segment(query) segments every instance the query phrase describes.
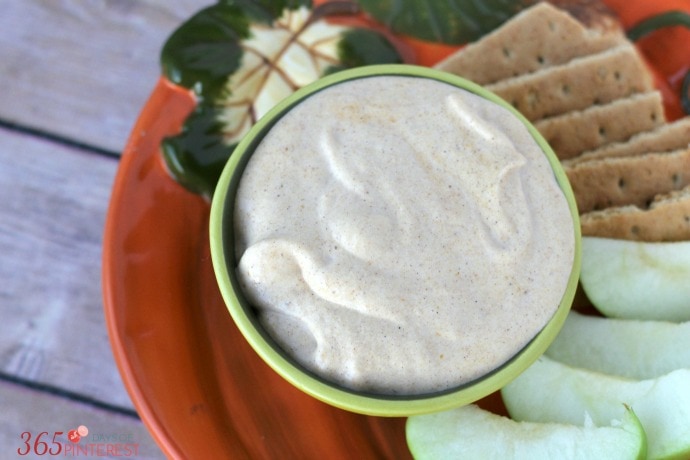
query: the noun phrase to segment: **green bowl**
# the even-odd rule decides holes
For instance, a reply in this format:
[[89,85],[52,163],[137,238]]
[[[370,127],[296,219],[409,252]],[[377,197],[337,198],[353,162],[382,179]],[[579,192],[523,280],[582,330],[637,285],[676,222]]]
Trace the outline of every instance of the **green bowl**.
[[[530,123],[508,103],[480,86],[459,77],[429,68],[407,65],[376,65],[347,70],[325,77],[297,91],[282,101],[258,121],[235,149],[222,174],[213,197],[210,218],[210,242],[213,265],[219,287],[230,314],[244,337],[263,360],[288,382],[309,395],[333,406],[350,411],[369,415],[399,417],[440,411],[474,402],[500,389],[516,377],[542,355],[558,334],[569,312],[577,287],[580,269],[581,249],[580,223],[573,193],[566,176],[550,146]],[[391,396],[367,393],[348,389],[319,377],[298,364],[279,347],[262,327],[252,306],[245,300],[236,277],[236,260],[234,246],[233,213],[238,184],[248,160],[264,136],[282,115],[309,96],[327,87],[356,79],[382,75],[417,77],[437,80],[467,90],[508,109],[524,123],[547,157],[557,181],[566,197],[574,223],[575,255],[570,277],[559,307],[549,322],[532,341],[510,360],[494,371],[472,382],[439,393],[405,396]]]

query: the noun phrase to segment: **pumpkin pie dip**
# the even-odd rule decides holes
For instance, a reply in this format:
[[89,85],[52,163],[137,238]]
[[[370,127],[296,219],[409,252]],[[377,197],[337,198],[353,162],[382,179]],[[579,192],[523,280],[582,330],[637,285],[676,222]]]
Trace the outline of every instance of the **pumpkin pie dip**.
[[351,389],[377,394],[406,395],[438,392],[468,383],[503,365],[531,341],[555,313],[564,294],[573,265],[575,250],[574,224],[568,205],[545,155],[522,122],[507,109],[470,92],[434,79],[400,76],[365,77],[329,87],[304,100],[280,118],[256,148],[241,178],[235,205],[237,273],[244,292],[266,330],[287,354],[320,377]]

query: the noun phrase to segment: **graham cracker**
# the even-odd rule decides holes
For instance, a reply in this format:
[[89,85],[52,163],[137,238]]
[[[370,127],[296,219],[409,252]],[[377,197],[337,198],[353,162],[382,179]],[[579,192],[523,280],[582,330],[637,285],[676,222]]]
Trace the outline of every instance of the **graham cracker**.
[[598,211],[592,211],[584,214],[580,217],[583,236],[589,236],[651,242],[673,242],[690,240],[690,187],[686,187],[681,190],[656,196],[648,208],[644,209],[633,205],[609,208]]
[[662,95],[655,90],[653,78],[636,48],[626,37],[616,16],[599,0],[552,0],[538,3],[515,16],[493,32],[457,52],[438,64],[436,68],[460,75],[484,86],[515,106],[541,133],[550,144],[561,161],[573,187],[581,216],[583,235],[646,241],[690,241],[690,117],[666,124]]
[[562,161],[564,166],[571,166],[577,163],[594,159],[635,155],[642,154],[654,151],[670,151],[684,148],[690,146],[690,117],[685,117],[674,121],[661,125],[653,130],[642,132],[631,137],[628,141],[612,143],[604,146],[597,149],[588,151],[574,158]]
[[533,124],[552,147],[560,160],[564,160],[575,157],[585,151],[594,149],[610,143],[627,140],[635,134],[653,129],[665,122],[664,108],[661,95],[657,90],[644,93],[636,94],[627,98],[619,99],[607,104],[592,106],[586,109],[540,120]]
[[485,87],[510,103],[531,121],[584,109],[593,105],[603,104],[638,93],[654,90],[653,82],[645,64],[633,44],[629,42],[595,54],[576,58],[564,64],[547,68],[528,74],[503,80]]
[[690,184],[690,148],[669,152],[658,152],[632,156],[591,160],[564,169],[574,192],[580,214],[612,207],[631,205],[644,209],[651,203],[656,195],[679,190]]
[[[578,6],[581,2],[564,2],[563,8],[571,6],[574,12],[587,11],[589,16],[582,19],[587,21],[587,26],[563,9],[558,8],[547,2],[540,2],[520,12],[497,29],[438,63],[435,68],[462,76],[479,84],[486,85],[503,79],[536,71],[540,69],[565,63],[577,57],[599,52],[624,42],[626,39],[619,24],[611,16],[588,4],[586,8]],[[593,19],[592,12],[597,16]]]

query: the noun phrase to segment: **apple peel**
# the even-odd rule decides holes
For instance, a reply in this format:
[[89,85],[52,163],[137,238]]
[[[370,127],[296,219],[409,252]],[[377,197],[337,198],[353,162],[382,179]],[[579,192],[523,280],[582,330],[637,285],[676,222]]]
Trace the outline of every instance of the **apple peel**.
[[571,311],[558,335],[545,353],[548,357],[568,365],[634,379],[648,379],[658,377],[677,369],[690,368],[690,321],[679,323],[672,322],[617,319],[585,315]]
[[553,459],[579,459],[604,458],[608,460],[625,459],[646,459],[646,435],[639,420],[631,409],[625,410],[620,419],[606,426],[599,426],[589,423],[579,426],[570,424],[518,422],[482,409],[475,405],[468,405],[447,411],[408,418],[406,429],[408,445],[415,459],[476,458],[511,458],[517,460]]
[[690,320],[690,242],[642,242],[596,237],[582,237],[582,265],[580,282],[590,301],[604,316],[617,318],[682,322]]
[[545,423],[561,423],[582,424],[587,412],[596,424],[604,424],[613,419],[620,419],[624,411],[624,404],[632,407],[647,433],[648,459],[690,459],[690,369],[678,369],[655,379],[635,380],[613,376],[594,371],[572,367],[543,356],[516,379],[502,389],[501,393],[508,412],[515,420]]

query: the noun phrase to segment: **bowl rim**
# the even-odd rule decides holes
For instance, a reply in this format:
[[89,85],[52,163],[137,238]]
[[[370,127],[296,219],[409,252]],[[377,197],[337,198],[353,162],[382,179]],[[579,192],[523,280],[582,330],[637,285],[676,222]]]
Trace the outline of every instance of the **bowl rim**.
[[[581,264],[581,236],[579,215],[573,191],[558,158],[544,138],[525,117],[503,99],[486,89],[466,79],[431,68],[407,64],[380,64],[348,69],[324,77],[292,93],[267,112],[250,130],[235,148],[223,170],[213,195],[210,212],[209,233],[212,264],[222,297],[235,324],[253,349],[273,370],[298,389],[327,404],[356,413],[377,416],[402,417],[440,411],[474,402],[502,388],[526,369],[543,354],[561,329],[571,308],[578,284]],[[274,124],[291,108],[312,95],[328,87],[350,80],[377,76],[402,76],[432,79],[466,90],[508,109],[525,125],[546,156],[559,186],[564,194],[570,210],[574,229],[574,259],[567,285],[558,308],[547,324],[528,344],[509,360],[490,373],[468,383],[437,393],[399,396],[372,394],[349,389],[327,381],[304,368],[285,353],[259,324],[248,303],[243,299],[234,270],[235,266],[234,229],[226,222],[231,221],[237,187],[245,166],[254,150]]]

